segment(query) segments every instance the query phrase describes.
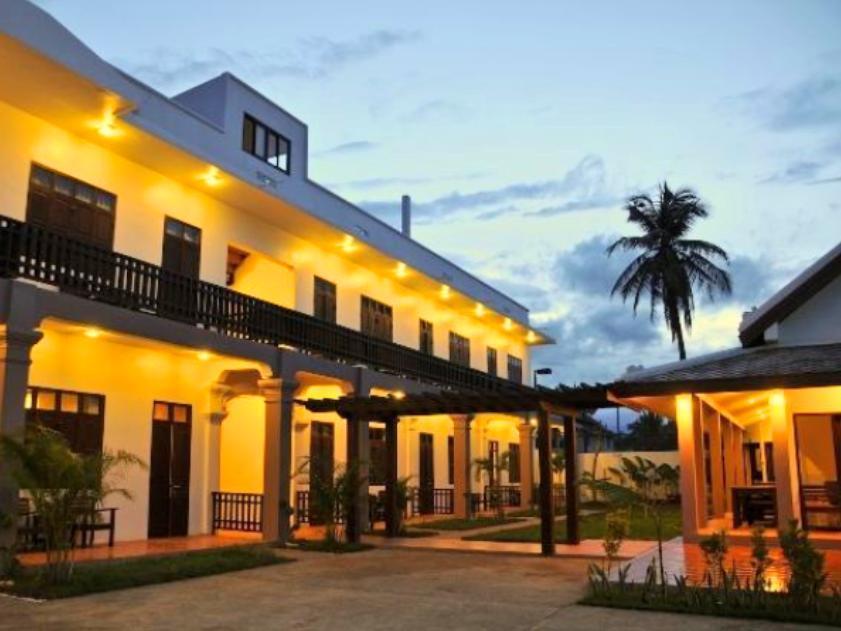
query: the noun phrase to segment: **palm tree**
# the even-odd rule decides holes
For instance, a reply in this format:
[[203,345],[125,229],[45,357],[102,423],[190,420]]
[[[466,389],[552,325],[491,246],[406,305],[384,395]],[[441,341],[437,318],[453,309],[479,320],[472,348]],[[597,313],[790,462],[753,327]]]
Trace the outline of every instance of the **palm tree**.
[[146,464],[135,455],[121,450],[114,452],[106,450],[93,454],[77,454],[71,450],[65,438],[58,432],[36,425],[27,428],[25,439],[17,439],[7,435],[0,435],[0,456],[20,488],[28,493],[39,519],[40,534],[44,541],[47,562],[42,577],[48,583],[66,582],[71,579],[74,567],[71,551],[73,526],[95,506],[99,507],[108,496],[115,494],[130,500],[132,496],[129,490],[121,487],[117,484],[125,479],[126,468],[135,466],[146,468]]
[[625,302],[632,297],[635,314],[644,292],[649,294],[652,320],[658,306],[662,306],[664,318],[673,340],[677,342],[680,359],[686,359],[684,329],[691,330],[694,307],[694,288],[704,290],[712,300],[716,293],[731,294],[732,288],[729,273],[714,263],[711,259],[720,259],[729,264],[728,255],[721,247],[706,241],[686,238],[696,221],[708,217],[708,210],[694,191],[685,188],[672,191],[665,181],[659,188],[659,196],[656,201],[644,194],[631,196],[624,207],[628,212],[628,221],[639,226],[644,234],[619,238],[606,250],[609,257],[616,250],[641,252],[623,271],[612,288],[611,295],[619,293]]

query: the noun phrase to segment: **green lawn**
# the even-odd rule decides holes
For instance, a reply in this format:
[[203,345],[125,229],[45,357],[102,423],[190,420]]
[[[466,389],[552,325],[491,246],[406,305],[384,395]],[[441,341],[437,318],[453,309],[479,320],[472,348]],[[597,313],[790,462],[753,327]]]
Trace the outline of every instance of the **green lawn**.
[[253,568],[290,561],[276,555],[274,551],[262,545],[232,547],[159,556],[140,557],[109,561],[89,562],[77,564],[70,582],[62,585],[44,585],[39,579],[37,568],[25,568],[12,585],[3,587],[0,591],[22,596],[43,599],[57,599],[168,582]]
[[306,551],[340,554],[368,551],[376,547],[372,545],[364,543],[350,543],[339,541],[328,543],[323,540],[297,540],[292,543],[297,545],[298,549]]
[[523,518],[516,518],[508,517],[501,520],[495,517],[477,517],[472,519],[454,518],[436,520],[421,524],[412,524],[411,528],[452,531],[469,530],[478,528],[490,527],[525,521]]
[[[470,540],[510,542],[540,542],[540,524],[501,531],[482,533],[464,538]],[[656,540],[653,518],[645,517],[641,509],[635,509],[629,527],[628,539],[645,540]],[[605,520],[605,513],[582,516],[580,522],[580,539],[600,539],[604,536]],[[668,540],[681,534],[681,515],[680,506],[676,504],[666,506],[663,530],[663,539]],[[566,538],[566,525],[565,520],[557,520],[555,524],[555,538],[557,542],[564,542]]]

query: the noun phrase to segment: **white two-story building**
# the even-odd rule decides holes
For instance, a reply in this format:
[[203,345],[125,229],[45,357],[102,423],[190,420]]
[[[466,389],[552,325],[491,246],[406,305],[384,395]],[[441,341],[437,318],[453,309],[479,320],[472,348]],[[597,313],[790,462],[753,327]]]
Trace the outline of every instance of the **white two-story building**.
[[[102,60],[45,11],[24,0],[6,0],[0,6],[0,431],[14,435],[33,422],[59,430],[77,452],[126,449],[150,466],[132,469],[124,483],[135,499],[114,498],[117,541],[191,534],[233,526],[222,518],[235,502],[265,502],[266,510],[243,519],[239,526],[275,537],[288,526],[277,506],[299,507],[294,519],[305,520],[309,475],[295,473],[306,460],[312,469],[328,470],[346,459],[348,441],[345,421],[333,413],[316,414],[293,402],[347,395],[390,395],[434,391],[502,392],[526,388],[530,375],[529,347],[551,341],[530,326],[528,309],[424,246],[308,179],[308,126],[234,76],[226,73],[170,98]],[[473,477],[453,464],[507,451],[522,462],[494,484],[522,486],[524,504],[532,494],[532,426],[521,414],[479,414],[468,418],[438,415],[401,419],[398,432],[398,473],[422,490],[422,510],[452,511],[466,492],[483,490]],[[372,421],[357,438],[373,494],[383,482],[384,426]],[[13,510],[19,494],[7,469],[0,469],[0,509]]]

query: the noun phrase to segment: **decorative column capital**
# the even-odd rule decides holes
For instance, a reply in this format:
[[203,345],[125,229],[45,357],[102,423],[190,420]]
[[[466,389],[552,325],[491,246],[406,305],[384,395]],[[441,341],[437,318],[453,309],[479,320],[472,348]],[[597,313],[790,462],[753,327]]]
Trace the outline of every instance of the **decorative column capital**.
[[4,325],[0,331],[0,361],[8,363],[16,363],[26,365],[30,364],[30,352],[33,346],[39,342],[43,337],[43,333],[35,329],[27,330],[11,329]]
[[260,394],[268,402],[291,402],[295,392],[299,386],[299,383],[294,381],[284,381],[279,378],[273,378],[262,379],[258,380],[258,390]]
[[532,425],[530,421],[527,420],[517,426],[518,431],[521,436],[525,437],[529,437],[533,436],[536,428]]
[[469,431],[471,427],[471,424],[475,417],[475,414],[457,414],[455,415],[450,415],[456,430],[462,430]]

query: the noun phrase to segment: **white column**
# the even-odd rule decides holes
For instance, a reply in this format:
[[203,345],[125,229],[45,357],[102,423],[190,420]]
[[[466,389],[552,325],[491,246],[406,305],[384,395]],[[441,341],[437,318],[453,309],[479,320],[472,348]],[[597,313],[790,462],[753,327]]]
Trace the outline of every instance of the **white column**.
[[[31,348],[43,337],[40,332],[32,330],[12,330],[5,326],[0,331],[0,434],[19,439],[23,437],[26,417],[24,405],[31,361],[30,356]],[[7,515],[16,515],[18,509],[17,502],[19,490],[7,464],[0,460],[0,513]],[[12,544],[16,536],[15,527],[0,528],[0,547]]]
[[777,502],[778,529],[782,530],[787,528],[789,520],[800,520],[799,485],[797,470],[797,456],[793,422],[786,397],[783,391],[775,390],[769,398],[769,407],[774,456],[774,468]]
[[518,426],[520,451],[520,486],[521,508],[529,508],[534,502],[533,494],[534,486],[534,479],[533,475],[534,467],[533,461],[534,449],[534,428],[528,420]]
[[472,415],[453,415],[454,433],[454,513],[456,517],[465,518],[470,517],[470,500],[469,495],[472,490],[471,479],[471,467],[470,428],[472,419]]
[[292,465],[292,421],[295,389],[299,386],[296,382],[282,382],[278,378],[259,380],[260,391],[265,401],[264,489],[263,510],[263,539],[270,540],[287,541],[290,533]]
[[683,536],[686,541],[696,540],[699,528],[706,523],[706,505],[703,478],[703,460],[698,458],[698,447],[702,445],[703,437],[698,400],[690,394],[676,396],[676,417],[680,466],[680,480]]

